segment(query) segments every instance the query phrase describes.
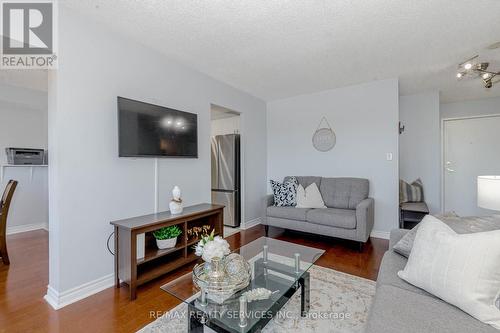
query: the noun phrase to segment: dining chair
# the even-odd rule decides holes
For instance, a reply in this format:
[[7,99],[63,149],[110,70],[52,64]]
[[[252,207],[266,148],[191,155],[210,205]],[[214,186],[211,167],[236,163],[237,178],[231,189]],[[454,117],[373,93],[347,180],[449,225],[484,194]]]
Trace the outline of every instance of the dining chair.
[[0,256],[2,260],[5,265],[9,265],[10,263],[7,250],[6,238],[6,234],[7,220],[9,209],[14,192],[17,186],[18,182],[14,180],[9,180],[6,186],[2,197],[0,203]]

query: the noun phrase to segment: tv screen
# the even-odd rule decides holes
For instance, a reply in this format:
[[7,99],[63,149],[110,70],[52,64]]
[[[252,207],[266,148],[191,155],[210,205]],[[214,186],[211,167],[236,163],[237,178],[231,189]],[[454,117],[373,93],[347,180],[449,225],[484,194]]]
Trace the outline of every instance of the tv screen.
[[118,97],[119,151],[119,157],[187,157],[194,158],[198,157],[197,130],[197,115],[195,114],[141,102],[128,99],[122,97]]

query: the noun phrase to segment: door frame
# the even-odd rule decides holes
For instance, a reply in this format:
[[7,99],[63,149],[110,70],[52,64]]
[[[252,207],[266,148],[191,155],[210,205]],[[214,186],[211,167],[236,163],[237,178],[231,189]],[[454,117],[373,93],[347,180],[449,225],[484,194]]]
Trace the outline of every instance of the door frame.
[[[238,114],[239,120],[240,147],[240,224],[239,229],[245,229],[245,176],[245,167],[244,169],[245,161],[245,146],[246,136],[244,135],[244,131],[245,113],[238,110],[232,107],[228,107],[223,104],[213,102],[209,103],[209,107],[210,137],[211,139],[211,120],[210,118],[213,105],[219,106],[234,112]],[[211,148],[211,140],[208,140],[209,152]]]
[[441,213],[445,214],[445,154],[445,123],[449,121],[467,120],[487,118],[500,117],[500,114],[484,114],[486,115],[467,116],[457,117],[441,118],[441,159],[440,164],[441,172],[440,170],[441,184],[441,194],[440,198],[441,204]]

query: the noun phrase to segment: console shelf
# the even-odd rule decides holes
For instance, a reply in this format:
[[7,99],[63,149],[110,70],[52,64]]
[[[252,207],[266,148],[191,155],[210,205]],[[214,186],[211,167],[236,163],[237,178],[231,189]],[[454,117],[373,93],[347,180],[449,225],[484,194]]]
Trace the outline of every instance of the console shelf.
[[[185,207],[183,213],[174,215],[169,212],[164,212],[110,222],[114,226],[115,236],[115,286],[119,288],[121,282],[129,286],[131,300],[137,299],[136,290],[138,286],[198,259],[192,248],[198,239],[188,239],[187,230],[196,226],[208,225],[214,230],[216,235],[223,235],[223,205],[201,204],[192,206]],[[152,232],[161,228],[176,225],[183,231],[174,248],[161,250],[157,248]],[[137,259],[137,235],[145,233],[145,253],[143,258]]]

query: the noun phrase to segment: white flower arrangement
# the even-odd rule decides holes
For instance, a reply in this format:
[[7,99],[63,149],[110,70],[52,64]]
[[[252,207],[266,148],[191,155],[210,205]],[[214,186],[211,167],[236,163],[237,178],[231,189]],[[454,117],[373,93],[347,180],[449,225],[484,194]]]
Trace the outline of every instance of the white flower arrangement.
[[201,239],[195,247],[195,254],[202,257],[205,262],[211,262],[213,258],[217,258],[221,259],[230,253],[230,248],[228,242],[220,236],[214,236],[214,229],[210,235],[202,237]]

